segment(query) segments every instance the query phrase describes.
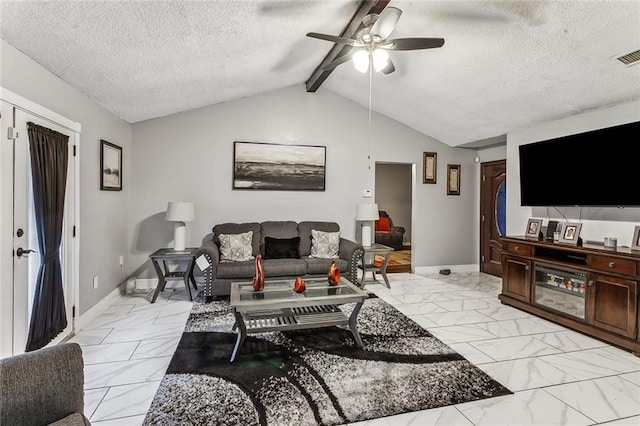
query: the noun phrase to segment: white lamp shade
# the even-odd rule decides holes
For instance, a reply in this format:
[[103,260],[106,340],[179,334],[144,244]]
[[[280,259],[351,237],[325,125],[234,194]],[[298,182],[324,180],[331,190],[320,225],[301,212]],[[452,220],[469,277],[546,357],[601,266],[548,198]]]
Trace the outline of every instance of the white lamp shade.
[[166,220],[170,221],[174,221],[185,222],[194,220],[194,203],[190,202],[169,202],[166,213]]
[[358,204],[356,210],[356,221],[367,221],[378,220],[379,218],[378,205],[369,203],[370,204]]

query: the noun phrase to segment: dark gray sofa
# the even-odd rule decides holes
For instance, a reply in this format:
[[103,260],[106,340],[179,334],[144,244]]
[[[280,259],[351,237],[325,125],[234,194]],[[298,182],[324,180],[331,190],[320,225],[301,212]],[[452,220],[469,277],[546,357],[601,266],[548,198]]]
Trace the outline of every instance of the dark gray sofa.
[[[207,297],[229,295],[231,282],[250,281],[255,274],[255,260],[232,262],[220,262],[220,242],[218,236],[222,234],[238,234],[253,231],[252,253],[255,257],[259,253],[263,255],[263,266],[266,278],[303,277],[326,276],[332,260],[336,261],[343,277],[354,283],[358,283],[357,275],[358,267],[361,263],[364,252],[362,245],[340,237],[339,250],[339,257],[334,259],[310,258],[312,229],[325,232],[337,232],[341,230],[336,222],[312,221],[298,222],[292,221],[267,221],[260,223],[256,222],[244,223],[222,223],[214,226],[212,239],[205,242],[196,252],[196,258],[203,256],[209,264],[203,271],[197,264],[196,269],[200,269],[204,277],[203,294]],[[300,237],[299,250],[300,258],[273,259],[265,258],[265,237],[280,238],[289,238]]]
[[77,343],[63,343],[53,346],[6,358],[0,360],[0,425],[35,425],[80,426],[91,425],[83,413],[84,407],[84,365],[81,348]]

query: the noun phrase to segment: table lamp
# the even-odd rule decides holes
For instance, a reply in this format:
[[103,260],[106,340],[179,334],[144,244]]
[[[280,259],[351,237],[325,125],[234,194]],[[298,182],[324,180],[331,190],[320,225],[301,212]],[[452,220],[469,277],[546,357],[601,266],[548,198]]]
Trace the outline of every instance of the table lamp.
[[372,229],[371,222],[379,219],[378,205],[369,203],[367,204],[358,204],[356,210],[356,221],[362,222],[362,245],[365,247],[370,247],[372,244]]
[[174,250],[179,251],[185,251],[186,228],[186,224],[185,222],[194,220],[194,204],[191,202],[169,202],[166,213],[166,220],[175,222],[174,227]]

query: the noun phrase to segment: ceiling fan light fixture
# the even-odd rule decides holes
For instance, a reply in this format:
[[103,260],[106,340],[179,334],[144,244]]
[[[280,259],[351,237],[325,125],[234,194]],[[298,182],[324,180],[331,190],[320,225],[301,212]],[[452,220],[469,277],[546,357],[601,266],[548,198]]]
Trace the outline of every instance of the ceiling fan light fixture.
[[380,72],[388,65],[389,61],[389,57],[388,53],[384,50],[380,49],[374,49],[372,53],[373,65],[376,72]]
[[356,70],[362,73],[367,73],[369,66],[369,56],[367,51],[363,50],[359,50],[353,54],[352,59],[354,66]]

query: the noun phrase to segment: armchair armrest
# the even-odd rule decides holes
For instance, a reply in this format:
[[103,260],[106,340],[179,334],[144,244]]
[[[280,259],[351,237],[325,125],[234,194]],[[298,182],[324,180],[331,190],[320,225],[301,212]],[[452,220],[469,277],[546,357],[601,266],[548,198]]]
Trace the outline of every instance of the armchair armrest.
[[10,357],[0,360],[0,424],[49,424],[75,414],[76,419],[80,415],[85,424],[90,424],[83,414],[84,406],[84,366],[81,348],[77,343],[63,343],[58,345]]
[[351,282],[359,286],[359,282],[357,277],[358,269],[358,265],[362,264],[362,259],[364,255],[364,247],[360,244],[340,237],[339,254],[340,258],[348,261],[348,272],[346,278]]
[[400,226],[392,226],[391,228],[391,232],[396,233],[406,234],[405,233],[406,231],[404,227]]

